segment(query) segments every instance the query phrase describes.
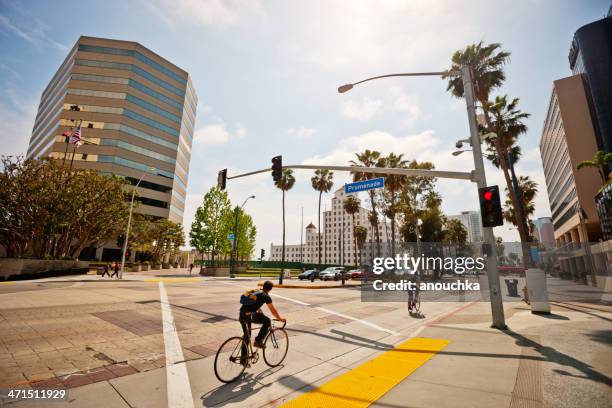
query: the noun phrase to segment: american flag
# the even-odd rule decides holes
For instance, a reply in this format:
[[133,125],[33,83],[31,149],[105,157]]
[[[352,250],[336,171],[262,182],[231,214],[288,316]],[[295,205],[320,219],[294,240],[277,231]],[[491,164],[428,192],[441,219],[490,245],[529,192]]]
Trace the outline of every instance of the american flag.
[[76,129],[70,136],[69,143],[72,144],[79,144],[77,143],[81,142],[81,125],[79,124]]

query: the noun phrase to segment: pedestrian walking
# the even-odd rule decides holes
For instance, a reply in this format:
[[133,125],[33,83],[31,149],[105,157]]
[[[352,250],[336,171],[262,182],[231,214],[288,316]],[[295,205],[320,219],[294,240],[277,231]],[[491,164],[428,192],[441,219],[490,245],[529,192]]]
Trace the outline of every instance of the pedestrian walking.
[[191,276],[192,272],[194,265],[193,263],[190,263],[189,268],[189,272]]
[[111,276],[111,279],[113,276],[117,276],[118,279],[119,277],[118,275],[119,271],[119,265],[115,260],[113,267],[114,272],[113,273]]
[[110,278],[109,265],[110,264],[105,263],[103,266],[103,271],[101,277],[104,277],[106,273]]

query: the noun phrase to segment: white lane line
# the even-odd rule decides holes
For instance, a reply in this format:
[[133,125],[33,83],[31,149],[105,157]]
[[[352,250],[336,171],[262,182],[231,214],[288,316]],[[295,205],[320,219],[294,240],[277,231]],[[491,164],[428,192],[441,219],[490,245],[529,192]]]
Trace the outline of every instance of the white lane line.
[[162,313],[164,345],[165,345],[166,369],[167,394],[168,398],[168,407],[177,408],[194,408],[192,392],[188,374],[182,350],[165,288],[163,282],[159,281],[160,301]]
[[[325,313],[334,315],[350,320],[357,322],[361,324],[389,334],[396,335],[400,335],[397,332],[387,329],[365,320],[360,319],[337,312],[321,307],[315,307],[314,308]],[[277,297],[299,304],[303,306],[312,306],[311,304],[298,300],[287,297],[274,293],[273,296]],[[236,286],[242,286],[240,285],[224,282],[229,285]]]

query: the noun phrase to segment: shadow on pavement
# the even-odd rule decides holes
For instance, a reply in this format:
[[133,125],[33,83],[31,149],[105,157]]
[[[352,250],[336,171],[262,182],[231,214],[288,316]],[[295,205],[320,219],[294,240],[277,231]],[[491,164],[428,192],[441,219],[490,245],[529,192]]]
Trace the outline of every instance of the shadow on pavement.
[[285,365],[281,365],[277,367],[267,369],[256,375],[249,373],[243,374],[239,379],[232,383],[225,384],[205,394],[200,397],[203,406],[208,407],[223,405],[231,400],[231,402],[243,401],[264,388],[271,386],[272,383],[262,385],[259,381],[270,375],[275,373],[282,369]]
[[[553,362],[560,365],[571,367],[580,371],[585,375],[577,376],[563,370],[555,369],[554,371],[560,374],[580,378],[589,379],[593,381],[612,386],[612,379],[601,373],[595,370],[589,365],[566,354],[560,352],[551,347],[544,346],[541,344],[515,332],[508,330],[502,332],[515,339],[518,346],[531,348],[542,356],[540,360],[547,362]],[[525,358],[529,356],[515,356],[519,358]]]
[[589,337],[593,340],[604,344],[611,345],[612,345],[612,330],[598,330],[589,334]]

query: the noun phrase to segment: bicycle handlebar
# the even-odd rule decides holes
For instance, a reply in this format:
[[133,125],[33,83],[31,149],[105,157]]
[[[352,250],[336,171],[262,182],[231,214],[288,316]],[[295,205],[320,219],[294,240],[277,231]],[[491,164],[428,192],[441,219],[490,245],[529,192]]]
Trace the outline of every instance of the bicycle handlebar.
[[285,328],[286,324],[286,320],[284,321],[277,319],[272,319],[275,321],[282,321],[283,323],[282,327],[279,328],[281,329]]

